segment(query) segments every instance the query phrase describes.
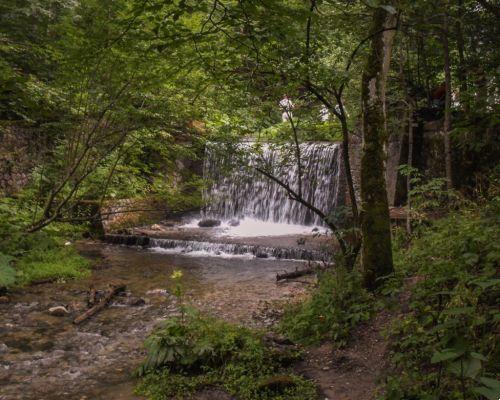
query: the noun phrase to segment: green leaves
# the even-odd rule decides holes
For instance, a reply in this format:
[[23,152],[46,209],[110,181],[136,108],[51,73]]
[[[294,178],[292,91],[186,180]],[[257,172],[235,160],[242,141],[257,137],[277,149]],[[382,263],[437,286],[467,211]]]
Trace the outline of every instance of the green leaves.
[[456,351],[452,349],[446,349],[444,350],[439,352],[435,352],[432,357],[431,359],[431,363],[435,364],[436,363],[440,363],[444,361],[453,360],[459,357],[463,352],[461,353]]
[[14,284],[16,279],[16,272],[14,268],[10,264],[13,259],[13,257],[7,255],[0,252],[0,288],[10,286]]
[[481,361],[475,358],[471,357],[466,357],[447,364],[446,366],[447,370],[455,375],[460,378],[470,378],[472,379],[477,377],[480,371],[482,366]]
[[[405,319],[397,324],[393,331],[393,343],[394,361],[405,372],[392,380],[388,391],[399,393],[393,398],[404,398],[401,393],[411,394],[418,398],[437,392],[444,398],[473,398],[479,394],[492,398],[494,390],[481,379],[495,373],[494,354],[499,319],[496,301],[498,294],[498,280],[495,264],[490,261],[497,248],[496,242],[490,238],[497,236],[497,224],[489,215],[491,204],[481,209],[472,208],[453,213],[435,222],[428,228],[422,229],[406,251],[395,253],[399,273],[421,277],[413,288],[410,312]],[[413,371],[427,370],[425,377]]]
[[[288,373],[285,369],[291,360],[297,359],[298,354],[295,350],[285,351],[265,347],[261,334],[248,329],[210,318],[203,317],[193,311],[184,322],[179,318],[168,319],[147,339],[145,344],[149,354],[137,373],[143,378],[138,390],[152,399],[179,398],[189,398],[192,393],[201,387],[209,385],[222,387],[228,392],[243,400],[268,399],[313,400],[317,398],[314,385],[302,378],[290,374],[296,385],[281,398],[281,394],[263,393],[259,385],[263,379],[277,374]],[[155,396],[158,391],[162,395]]]
[[500,285],[500,279],[496,278],[489,279],[487,278],[478,278],[478,279],[471,282],[471,283],[480,287],[484,290]]
[[483,377],[478,380],[485,386],[479,387],[474,387],[472,392],[485,396],[489,400],[496,400],[500,399],[500,381],[489,378]]
[[339,266],[332,272],[326,272],[319,276],[319,287],[311,293],[311,298],[303,303],[293,306],[287,309],[280,325],[280,330],[294,341],[305,344],[316,343],[330,337],[338,347],[346,344],[352,330],[361,323],[369,320],[375,308],[374,299],[363,287],[358,273],[349,273]]

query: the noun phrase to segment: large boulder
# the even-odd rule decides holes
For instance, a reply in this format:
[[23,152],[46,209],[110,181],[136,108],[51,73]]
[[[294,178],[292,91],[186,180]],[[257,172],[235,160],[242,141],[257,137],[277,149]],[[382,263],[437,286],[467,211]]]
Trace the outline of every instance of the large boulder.
[[212,219],[204,219],[200,221],[199,220],[198,226],[201,227],[216,227],[221,225],[221,221],[220,220]]

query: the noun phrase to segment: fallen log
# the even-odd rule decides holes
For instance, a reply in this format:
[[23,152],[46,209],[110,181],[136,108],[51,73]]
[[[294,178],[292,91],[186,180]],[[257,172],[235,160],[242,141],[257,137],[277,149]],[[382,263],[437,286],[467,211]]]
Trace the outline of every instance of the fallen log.
[[322,271],[328,268],[330,266],[328,265],[310,265],[306,268],[302,269],[297,269],[294,271],[289,272],[285,272],[281,274],[277,273],[276,277],[276,281],[278,282],[282,280],[299,278],[300,277],[317,273],[318,271]]
[[75,324],[79,324],[83,322],[104,308],[110,301],[115,295],[125,290],[125,285],[110,285],[103,299],[102,299],[96,304],[81,315],[76,318],[73,322]]

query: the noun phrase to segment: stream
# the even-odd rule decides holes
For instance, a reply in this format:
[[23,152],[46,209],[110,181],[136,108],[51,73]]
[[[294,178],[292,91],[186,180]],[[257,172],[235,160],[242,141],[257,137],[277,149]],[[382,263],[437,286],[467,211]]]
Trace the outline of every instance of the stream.
[[[135,383],[132,373],[144,357],[143,341],[156,324],[178,312],[177,299],[171,295],[173,284],[169,277],[175,269],[183,272],[182,283],[186,292],[186,301],[202,311],[229,321],[255,327],[271,326],[276,318],[273,304],[287,302],[304,293],[304,284],[299,282],[276,285],[275,274],[301,265],[297,262],[262,259],[199,257],[155,252],[150,250],[88,242],[77,244],[80,252],[93,260],[94,266],[90,277],[83,280],[41,284],[22,289],[9,294],[10,302],[0,305],[0,400],[111,399],[126,400],[141,399],[133,393]],[[104,291],[109,283],[124,283],[127,287],[126,296],[116,296],[109,306],[79,326],[73,325],[72,320],[86,309],[87,293],[91,285]],[[61,317],[49,315],[48,308],[61,305],[67,307],[71,314]]]

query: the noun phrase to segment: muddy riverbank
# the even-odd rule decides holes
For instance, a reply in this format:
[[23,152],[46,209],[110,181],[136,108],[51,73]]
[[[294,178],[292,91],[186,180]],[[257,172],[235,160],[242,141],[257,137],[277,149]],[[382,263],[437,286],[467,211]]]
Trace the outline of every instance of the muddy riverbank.
[[[156,253],[152,251],[93,243],[78,245],[82,253],[94,260],[95,266],[90,277],[79,281],[51,283],[31,287],[11,293],[9,303],[0,304],[0,400],[113,399],[128,400],[139,399],[133,393],[134,381],[131,374],[144,357],[142,342],[156,324],[177,312],[176,298],[170,294],[172,283],[169,277],[174,270],[182,270],[187,301],[201,310],[229,321],[257,327],[271,324],[275,317],[269,303],[290,301],[301,296],[304,290],[303,283],[275,284],[276,272],[293,269],[301,264],[276,260],[200,257]],[[105,289],[108,283],[123,283],[127,285],[127,295],[115,298],[110,306],[81,325],[75,326],[71,321],[85,309],[88,289],[92,285],[99,289]],[[67,307],[71,314],[61,317],[49,315],[48,308],[60,305]]]

